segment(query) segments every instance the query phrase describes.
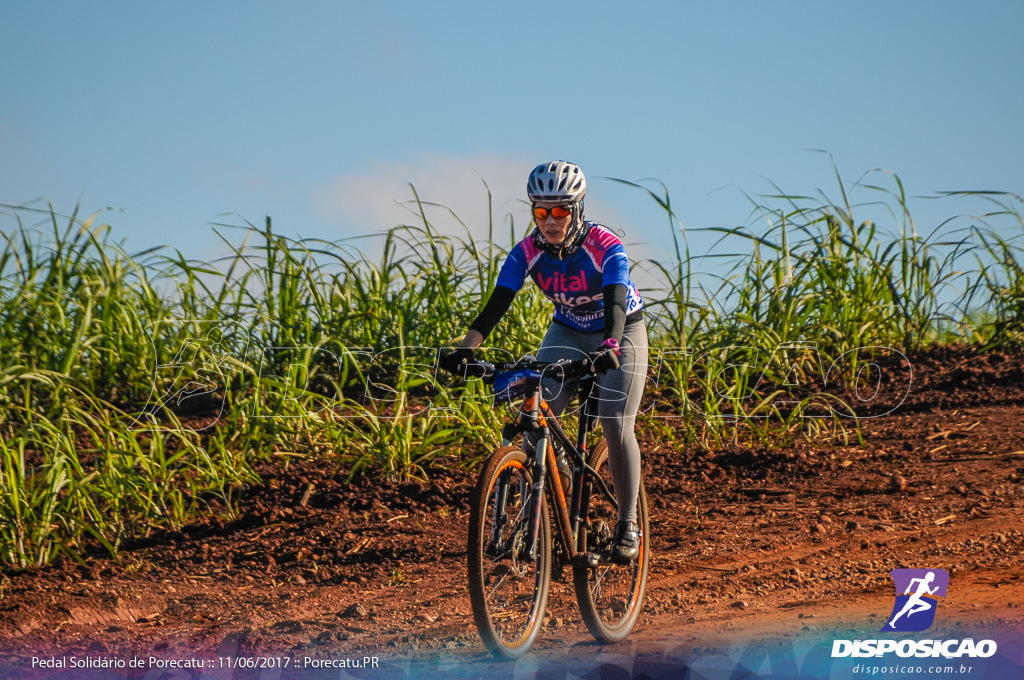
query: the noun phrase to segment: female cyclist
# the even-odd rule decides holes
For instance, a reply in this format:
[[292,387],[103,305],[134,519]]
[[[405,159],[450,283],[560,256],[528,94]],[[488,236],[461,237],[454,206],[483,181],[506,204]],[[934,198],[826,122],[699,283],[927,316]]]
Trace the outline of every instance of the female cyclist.
[[[648,338],[642,310],[644,302],[629,276],[629,263],[622,241],[605,226],[584,220],[585,177],[579,167],[563,160],[538,165],[529,176],[527,187],[536,229],[514,247],[502,266],[493,292],[467,331],[461,346],[442,359],[442,366],[457,374],[506,312],[528,275],[554,304],[554,314],[536,358],[545,362],[589,356],[600,375],[601,394],[598,414],[609,449],[609,462],[618,504],[618,515],[611,560],[628,564],[640,548],[636,511],[642,461],[634,429],[648,367]],[[554,381],[545,381],[545,397],[555,413],[562,414],[574,390]]]

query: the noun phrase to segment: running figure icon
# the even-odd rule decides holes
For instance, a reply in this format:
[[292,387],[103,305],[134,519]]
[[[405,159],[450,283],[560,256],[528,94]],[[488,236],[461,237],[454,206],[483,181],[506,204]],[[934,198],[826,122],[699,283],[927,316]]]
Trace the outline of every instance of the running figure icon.
[[[199,326],[186,333],[170,362],[155,366],[151,394],[146,405],[132,424],[132,428],[144,430],[156,426],[167,429],[165,411],[174,412],[196,408],[205,409],[208,415],[216,412],[216,417],[210,422],[206,422],[200,427],[187,427],[194,432],[213,427],[224,410],[224,389],[228,382],[232,357],[228,333],[220,326],[214,326],[202,321],[195,321],[190,325]],[[159,330],[155,329],[151,331],[155,338]],[[206,331],[201,335],[195,331]],[[218,389],[220,393],[218,404]]]
[[898,569],[891,572],[897,593],[891,617],[882,631],[923,631],[930,627],[934,620],[938,597],[946,597],[949,580],[948,572],[941,569]]
[[929,589],[929,585],[933,582],[935,577],[934,572],[929,571],[924,578],[912,579],[904,595],[910,595],[911,588],[914,588],[914,584],[918,584],[916,592],[907,601],[905,605],[893,619],[889,621],[888,625],[894,628],[897,620],[905,614],[909,617],[916,613],[930,610],[935,606],[934,601],[926,600],[921,597],[925,594],[932,595],[938,590],[938,586]]

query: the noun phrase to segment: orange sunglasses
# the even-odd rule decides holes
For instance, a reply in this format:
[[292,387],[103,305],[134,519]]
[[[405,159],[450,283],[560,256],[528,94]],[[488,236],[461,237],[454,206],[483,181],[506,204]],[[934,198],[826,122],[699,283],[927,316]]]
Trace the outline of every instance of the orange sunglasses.
[[573,205],[566,205],[564,206],[556,206],[549,209],[544,207],[533,206],[532,210],[535,221],[545,220],[549,214],[556,219],[560,219],[572,214]]

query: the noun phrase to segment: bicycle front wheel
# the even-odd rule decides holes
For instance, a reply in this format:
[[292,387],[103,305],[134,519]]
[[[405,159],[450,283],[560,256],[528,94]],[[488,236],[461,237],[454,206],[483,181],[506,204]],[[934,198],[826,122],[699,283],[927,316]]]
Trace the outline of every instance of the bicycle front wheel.
[[[637,523],[640,529],[641,546],[637,556],[630,564],[615,564],[606,558],[611,550],[617,515],[615,506],[602,492],[596,483],[590,483],[590,496],[585,524],[581,527],[578,538],[580,551],[595,556],[596,565],[574,564],[574,585],[583,620],[593,636],[602,642],[617,642],[629,635],[637,620],[642,606],[650,558],[648,508],[644,485],[641,481],[637,503]],[[603,439],[590,454],[588,464],[595,469],[610,489],[614,489],[608,461],[607,443]]]
[[480,475],[471,500],[468,545],[468,566],[469,588],[475,623],[487,649],[500,658],[515,659],[526,653],[540,632],[550,583],[551,542],[549,512],[543,503],[534,557],[527,553],[526,543],[529,528],[533,481],[527,455],[518,448],[508,446],[500,449],[491,456]]

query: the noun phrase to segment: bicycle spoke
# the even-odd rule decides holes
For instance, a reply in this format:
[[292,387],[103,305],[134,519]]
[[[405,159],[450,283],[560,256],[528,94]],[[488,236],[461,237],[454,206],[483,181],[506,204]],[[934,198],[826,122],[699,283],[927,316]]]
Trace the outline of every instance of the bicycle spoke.
[[[635,560],[629,564],[614,564],[607,562],[612,544],[612,528],[617,520],[617,508],[595,483],[587,510],[588,525],[584,534],[585,540],[584,551],[594,554],[598,564],[593,566],[577,565],[574,569],[574,581],[583,619],[591,633],[601,641],[618,641],[627,636],[635,624],[642,604],[649,559],[649,544],[646,496],[641,483],[637,507],[637,521],[640,527],[641,548]],[[607,444],[603,440],[591,453],[591,465],[610,488],[612,483],[607,463]]]
[[487,599],[490,600],[499,587],[503,585],[508,575],[504,575],[495,585],[492,589],[488,592]]
[[470,520],[469,562],[470,592],[475,621],[483,641],[494,654],[507,658],[517,658],[527,650],[539,632],[548,591],[550,560],[550,527],[546,511],[540,524],[540,534],[537,538],[537,558],[530,562],[519,557],[527,540],[529,524],[531,477],[526,466],[526,454],[512,447],[505,447],[492,456],[482,473],[475,491]]

